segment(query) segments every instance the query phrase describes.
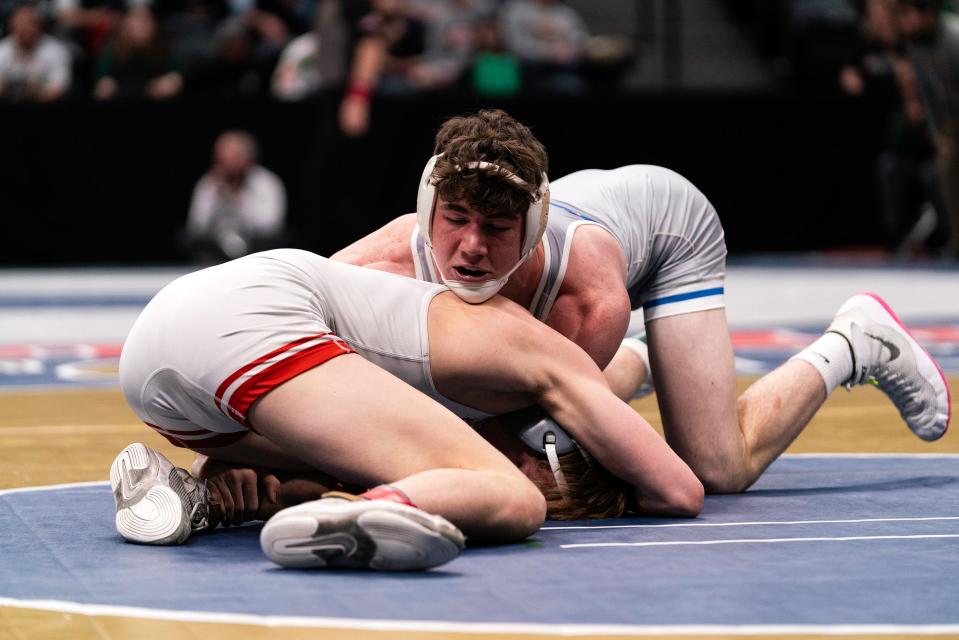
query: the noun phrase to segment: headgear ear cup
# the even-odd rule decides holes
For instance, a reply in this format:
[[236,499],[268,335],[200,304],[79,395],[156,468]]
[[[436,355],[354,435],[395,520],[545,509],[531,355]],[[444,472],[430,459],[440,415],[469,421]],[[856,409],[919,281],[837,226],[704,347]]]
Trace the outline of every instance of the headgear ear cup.
[[431,232],[431,223],[436,201],[436,187],[432,180],[433,170],[440,155],[433,155],[427,163],[420,180],[417,198],[417,217],[419,229],[424,238],[427,245],[432,247]]
[[[545,172],[536,191],[537,195],[523,215],[524,235],[518,262],[503,276],[482,282],[464,282],[446,278],[444,274],[439,274],[446,285],[463,300],[469,303],[481,303],[495,295],[506,283],[510,275],[526,261],[539,243],[546,229],[548,218],[549,194],[549,182]],[[432,250],[432,220],[437,197],[436,187],[431,177],[437,161],[442,154],[429,158],[420,181],[417,198],[417,217],[419,229],[428,247]],[[482,169],[491,170],[517,184],[529,187],[528,183],[510,171],[493,163],[482,161],[474,161],[456,169]]]
[[528,448],[539,454],[546,454],[552,472],[559,488],[562,493],[566,494],[566,481],[558,457],[578,450],[588,464],[592,465],[593,459],[558,423],[537,407],[523,415],[532,415],[532,420],[517,430],[516,435]]

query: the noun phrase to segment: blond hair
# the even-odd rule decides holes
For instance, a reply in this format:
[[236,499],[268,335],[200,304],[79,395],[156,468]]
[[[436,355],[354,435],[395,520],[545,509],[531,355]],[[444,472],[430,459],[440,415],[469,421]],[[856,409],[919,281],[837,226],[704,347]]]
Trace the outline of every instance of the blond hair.
[[[560,467],[564,477],[564,487],[552,486],[543,490],[547,503],[547,516],[552,519],[561,520],[598,519],[621,517],[626,513],[632,488],[629,484],[618,478],[596,462],[587,458],[577,450],[559,456]],[[547,460],[540,460],[539,464],[549,468]]]

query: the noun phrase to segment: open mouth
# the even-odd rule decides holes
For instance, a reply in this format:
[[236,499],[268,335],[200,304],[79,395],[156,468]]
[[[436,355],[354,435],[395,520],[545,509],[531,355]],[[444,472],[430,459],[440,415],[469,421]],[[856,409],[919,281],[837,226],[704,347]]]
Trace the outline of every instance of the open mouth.
[[469,268],[461,266],[454,266],[453,270],[460,280],[480,280],[487,279],[490,274],[488,271]]

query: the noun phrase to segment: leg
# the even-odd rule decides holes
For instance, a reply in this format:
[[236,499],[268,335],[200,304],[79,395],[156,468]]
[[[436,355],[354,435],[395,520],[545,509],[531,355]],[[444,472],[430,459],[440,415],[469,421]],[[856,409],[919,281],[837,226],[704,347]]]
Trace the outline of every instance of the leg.
[[279,386],[257,402],[248,416],[259,433],[286,451],[295,451],[309,465],[344,481],[367,487],[387,483],[403,491],[423,510],[446,517],[468,534],[503,540],[521,539],[538,529],[545,515],[545,501],[536,488],[505,458],[461,420],[434,401],[354,353],[335,358]]
[[632,310],[625,337],[613,358],[603,371],[605,377],[611,389],[616,396],[627,402],[633,399],[638,399],[655,392],[649,362],[649,353],[642,307]]
[[[738,400],[734,401],[732,351],[726,327],[725,314],[721,309],[656,319],[648,327],[652,364],[659,387],[658,394],[667,440],[698,475],[709,492],[744,491],[799,434],[832,390],[841,384],[860,384],[873,381],[892,400],[911,430],[924,440],[936,440],[944,434],[951,418],[951,400],[944,375],[930,355],[915,340],[884,301],[872,294],[858,294],[845,302],[825,334],[800,354],[750,386]],[[688,340],[691,334],[699,338],[695,344]]]
[[621,346],[603,372],[608,384],[615,395],[622,400],[627,402],[636,396],[644,381],[647,377],[647,370],[644,361],[641,356],[631,349]]
[[735,377],[733,356],[724,309],[715,309],[653,319],[647,326],[651,360],[667,441],[692,468],[710,493],[741,492],[754,482],[770,463],[792,442],[825,399],[823,381],[812,366],[804,362],[788,362],[752,385],[738,401],[735,396]]
[[614,357],[603,371],[604,376],[614,394],[619,398],[627,402],[633,399],[639,399],[655,391],[649,363],[649,351],[646,342],[646,335],[643,331],[638,334],[629,336],[623,340]]

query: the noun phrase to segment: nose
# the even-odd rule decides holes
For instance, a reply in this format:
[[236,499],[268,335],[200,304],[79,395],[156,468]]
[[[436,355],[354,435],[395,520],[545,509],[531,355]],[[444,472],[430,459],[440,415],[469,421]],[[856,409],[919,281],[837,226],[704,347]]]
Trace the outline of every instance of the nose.
[[461,252],[466,255],[475,258],[485,257],[488,252],[488,247],[485,235],[477,224],[469,224],[464,229],[460,239],[459,247]]

